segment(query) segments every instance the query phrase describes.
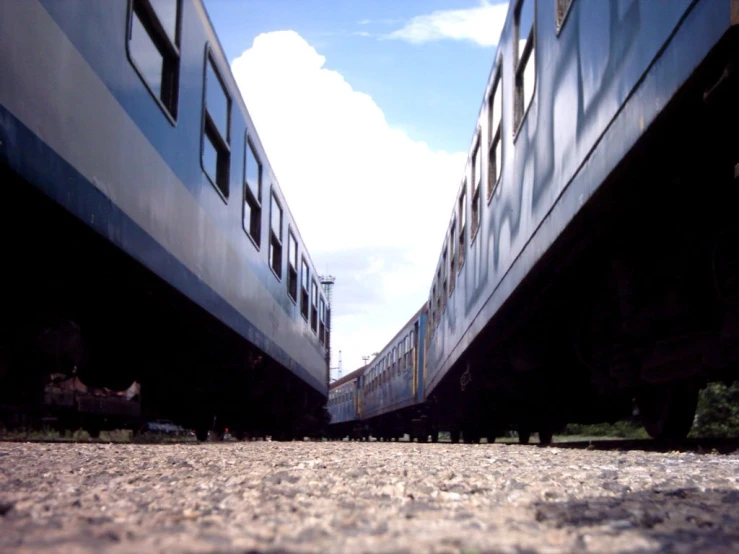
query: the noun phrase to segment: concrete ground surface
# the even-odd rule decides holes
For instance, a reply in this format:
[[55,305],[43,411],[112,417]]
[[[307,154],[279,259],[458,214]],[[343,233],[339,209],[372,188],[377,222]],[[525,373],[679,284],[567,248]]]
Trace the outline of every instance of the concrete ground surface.
[[118,552],[409,553],[700,552],[739,552],[739,451],[730,455],[601,451],[493,444],[469,445],[400,443],[299,442],[247,442],[214,444],[68,444],[0,443],[0,552]]

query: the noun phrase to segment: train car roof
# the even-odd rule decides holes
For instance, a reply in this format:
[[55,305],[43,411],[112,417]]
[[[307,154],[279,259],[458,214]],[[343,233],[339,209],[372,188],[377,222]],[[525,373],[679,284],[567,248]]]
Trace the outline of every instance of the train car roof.
[[366,365],[355,370],[348,374],[333,382],[329,386],[329,390],[335,389],[335,388],[344,384],[360,376],[366,368]]

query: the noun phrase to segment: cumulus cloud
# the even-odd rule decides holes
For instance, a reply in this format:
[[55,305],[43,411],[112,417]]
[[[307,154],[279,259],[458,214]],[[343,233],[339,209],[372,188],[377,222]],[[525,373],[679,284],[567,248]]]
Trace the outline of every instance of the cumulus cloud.
[[504,25],[508,9],[508,2],[491,4],[487,0],[483,0],[480,6],[464,9],[434,11],[430,14],[420,15],[413,18],[403,27],[389,34],[386,38],[403,40],[415,44],[444,40],[465,40],[473,42],[481,46],[493,46],[497,44]]
[[335,276],[332,344],[336,362],[338,349],[343,351],[344,374],[362,364],[361,356],[379,350],[425,301],[466,162],[466,153],[437,151],[389,124],[382,111],[369,95],[353,89],[342,75],[325,67],[326,59],[294,31],[282,31],[258,35],[251,48],[235,60],[231,67],[284,194],[317,269]]

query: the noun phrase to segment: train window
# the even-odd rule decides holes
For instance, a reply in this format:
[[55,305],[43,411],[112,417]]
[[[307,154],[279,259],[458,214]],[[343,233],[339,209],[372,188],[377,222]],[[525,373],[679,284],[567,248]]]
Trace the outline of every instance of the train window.
[[247,135],[245,143],[244,190],[245,192],[243,222],[243,228],[259,250],[261,241],[261,213],[262,165],[255,151],[254,146]]
[[430,333],[433,333],[435,326],[436,312],[434,308],[435,299],[436,295],[436,290],[434,285],[434,287],[432,295],[429,299],[429,313],[431,314],[429,327]]
[[500,68],[498,68],[489,101],[488,110],[489,123],[488,128],[489,133],[488,142],[489,146],[488,165],[488,179],[487,200],[490,201],[501,175],[502,163],[502,143],[501,139],[502,135],[502,100],[501,73]]
[[317,332],[317,320],[318,298],[318,288],[314,279],[311,283],[311,327],[314,332]]
[[[415,350],[416,346],[415,341],[416,336],[413,330],[411,330],[410,335],[410,340],[411,360],[411,364],[415,369],[416,363]],[[417,328],[418,324],[417,322],[414,327]]]
[[441,293],[441,310],[443,311],[446,306],[446,300],[448,292],[448,280],[447,276],[448,266],[447,268],[448,260],[448,249],[446,245],[444,247],[442,259],[442,269],[443,275]]
[[559,32],[570,10],[573,0],[556,0],[556,21],[557,31]]
[[411,342],[410,337],[407,336],[405,339],[405,366],[408,367],[410,366],[411,352],[412,347],[411,346]]
[[398,359],[397,354],[397,347],[393,347],[392,353],[393,361],[393,366],[394,368],[397,364]]
[[455,287],[455,283],[456,273],[455,269],[456,265],[456,253],[455,249],[456,245],[456,220],[453,220],[451,227],[449,243],[450,247],[450,257],[449,292],[450,297]]
[[177,120],[180,53],[180,20],[181,4],[180,0],[133,0],[129,14],[127,45],[129,60],[149,90],[172,122]]
[[471,227],[470,231],[471,243],[475,240],[480,224],[481,215],[480,212],[480,195],[481,173],[480,137],[479,132],[478,134],[472,156],[472,183],[473,189],[471,211]]
[[465,231],[466,223],[466,179],[463,185],[463,190],[460,196],[458,204],[459,216],[459,228],[458,267],[457,271],[460,272],[465,262],[465,251],[466,243],[465,239],[466,229]]
[[330,328],[331,308],[326,299],[326,305],[324,313],[324,327],[325,329],[324,334],[324,338],[325,344],[328,348],[330,344]]
[[309,314],[309,286],[310,278],[308,265],[305,259],[303,257],[301,264],[301,313],[304,319],[308,322]]
[[229,136],[231,100],[218,70],[217,72],[215,60],[210,56],[206,65],[206,108],[210,119],[215,129],[220,135],[224,142],[228,142]]
[[524,116],[533,97],[535,81],[535,27],[534,0],[519,0],[518,4],[514,13],[515,23],[515,33],[514,50],[516,54],[515,73],[516,78],[515,87],[515,102],[514,127],[516,134],[523,121]]
[[270,218],[270,234],[269,253],[270,265],[275,275],[281,280],[282,274],[281,270],[282,258],[282,209],[274,192],[271,195]]
[[436,283],[433,288],[433,296],[435,305],[433,315],[433,323],[435,327],[437,325],[440,318],[440,301],[438,293],[438,286],[439,278],[437,273]]
[[291,230],[288,230],[288,270],[287,287],[289,296],[293,301],[297,301],[297,292],[298,280],[297,267],[298,269],[297,260],[297,242]]
[[230,135],[230,117],[231,101],[226,91],[212,57],[209,52],[206,58],[205,81],[205,93],[203,105],[203,133],[201,162],[204,170],[210,181],[221,194],[225,201],[229,197]]
[[319,300],[319,339],[322,344],[325,342],[325,303],[322,297]]

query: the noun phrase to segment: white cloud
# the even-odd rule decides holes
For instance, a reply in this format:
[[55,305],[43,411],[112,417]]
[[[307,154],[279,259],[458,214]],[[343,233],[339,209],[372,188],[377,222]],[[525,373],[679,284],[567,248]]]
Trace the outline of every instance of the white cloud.
[[318,270],[335,276],[332,345],[336,364],[338,351],[343,350],[344,375],[362,364],[362,356],[379,350],[425,301],[464,169],[467,154],[436,151],[388,124],[383,113],[370,96],[353,89],[339,73],[325,68],[325,58],[292,30],[259,35],[252,46],[231,64],[233,72],[284,194]]
[[472,8],[452,10],[441,10],[412,18],[405,26],[389,34],[386,38],[404,40],[413,44],[417,44],[448,39],[455,40],[465,40],[473,42],[481,46],[493,46],[497,44],[504,25],[508,9],[508,3],[489,4],[487,0],[482,0],[481,5]]

